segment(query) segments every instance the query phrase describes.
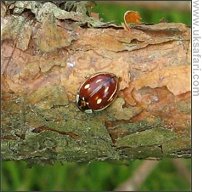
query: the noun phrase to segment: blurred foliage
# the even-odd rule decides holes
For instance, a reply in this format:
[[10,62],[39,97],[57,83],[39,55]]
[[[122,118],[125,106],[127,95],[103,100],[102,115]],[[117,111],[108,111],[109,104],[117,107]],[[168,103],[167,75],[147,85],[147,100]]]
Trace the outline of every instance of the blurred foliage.
[[117,24],[121,24],[122,21],[123,23],[123,16],[126,11],[131,10],[138,11],[140,14],[142,18],[142,22],[146,24],[152,24],[161,22],[159,21],[163,19],[164,19],[168,22],[176,22],[176,23],[180,22],[185,24],[189,26],[191,25],[191,12],[172,10],[168,10],[160,9],[156,10],[152,9],[146,9],[142,7],[136,6],[133,4],[130,5],[126,4],[121,4],[105,3],[101,3],[101,5],[98,1],[97,4],[93,9],[92,11],[95,12],[99,13],[101,18],[105,21],[112,21]]
[[[141,190],[145,191],[146,190],[158,190],[177,191],[190,191],[191,189],[189,184],[184,177],[177,172],[176,168],[171,161],[172,160],[163,160],[158,166],[150,175],[146,180],[144,183],[144,185],[142,185]],[[184,164],[187,164],[187,169],[190,170],[189,168],[191,167],[191,160],[183,160],[187,163]]]
[[[134,170],[140,165],[142,161],[137,160],[129,163],[119,162],[95,162],[88,164],[66,163],[63,164],[57,163],[53,165],[41,166],[35,165],[31,168],[28,168],[25,162],[3,162],[2,169],[2,183],[1,189],[4,191],[23,191],[44,190],[48,191],[75,190],[84,190],[88,191],[93,190],[112,190],[125,180],[130,177]],[[98,2],[96,7],[93,10],[93,12],[98,12],[104,21],[113,21],[119,25],[123,20],[124,11],[131,10],[138,11],[142,17],[142,22],[151,24],[152,23],[158,23],[163,18],[169,22],[181,22],[191,26],[191,13],[182,11],[150,10],[135,6],[104,3],[100,4]],[[176,190],[174,191],[190,190],[190,186],[188,183],[177,171],[171,160],[162,160],[148,178],[142,186],[140,190],[164,190],[169,191]],[[184,160],[188,170],[191,170],[191,160]]]
[[[2,171],[3,171],[2,183],[4,191],[32,191],[36,190],[57,191],[67,190],[70,191],[74,190],[79,191],[96,191],[100,190],[103,191],[112,190],[129,177],[133,172],[143,162],[140,160],[136,160],[125,164],[127,163],[121,162],[95,162],[87,164],[69,163],[63,163],[65,164],[58,163],[51,165],[44,166],[35,165],[34,164],[32,168],[28,168],[25,162],[4,162]],[[190,187],[186,180],[180,175],[177,172],[174,165],[172,164],[170,160],[162,160],[157,166],[155,170],[150,175],[142,186],[142,190],[165,190],[169,191],[173,190],[177,191],[184,190],[190,190]],[[187,167],[191,167],[191,160],[183,160],[186,161]]]

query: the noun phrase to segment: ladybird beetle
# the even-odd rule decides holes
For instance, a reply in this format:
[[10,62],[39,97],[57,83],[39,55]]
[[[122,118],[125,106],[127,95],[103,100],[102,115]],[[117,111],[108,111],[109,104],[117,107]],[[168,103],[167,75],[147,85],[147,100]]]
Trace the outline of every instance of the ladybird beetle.
[[78,93],[76,97],[76,101],[78,108],[82,111],[87,113],[91,113],[95,111],[100,111],[106,108],[113,102],[117,95],[118,89],[118,85],[119,81],[117,76],[111,73],[106,73],[102,72],[104,73],[97,73],[89,77],[80,87],[78,91]]

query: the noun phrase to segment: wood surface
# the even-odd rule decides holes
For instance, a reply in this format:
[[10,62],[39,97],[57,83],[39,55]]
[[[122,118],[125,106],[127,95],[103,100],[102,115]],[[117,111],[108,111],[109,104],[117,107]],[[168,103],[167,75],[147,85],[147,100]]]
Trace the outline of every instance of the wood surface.
[[[186,158],[191,156],[191,51],[190,28],[181,23],[161,23],[153,25],[138,25],[127,31],[120,26],[109,25],[91,26],[96,23],[90,19],[85,26],[80,14],[74,16],[75,20],[64,14],[66,19],[62,18],[54,12],[44,15],[40,12],[34,12],[32,8],[18,14],[14,14],[16,7],[19,11],[19,5],[10,8],[7,4],[2,4],[2,36],[1,53],[2,121],[2,129],[1,134],[2,150],[1,155],[4,160],[26,160],[30,162],[45,162],[60,161],[89,162],[94,160],[151,159],[171,158],[182,157]],[[80,111],[75,104],[75,99],[78,89],[88,75],[103,71],[116,74],[120,80],[118,97],[111,106],[101,112],[86,114]],[[8,13],[8,9],[14,11]]]

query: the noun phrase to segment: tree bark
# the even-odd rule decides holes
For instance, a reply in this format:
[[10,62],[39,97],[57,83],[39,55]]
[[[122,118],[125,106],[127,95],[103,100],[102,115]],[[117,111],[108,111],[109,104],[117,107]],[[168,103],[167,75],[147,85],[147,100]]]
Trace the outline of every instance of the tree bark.
[[[8,14],[2,14],[2,65],[1,69],[2,101],[2,130],[1,134],[2,150],[1,154],[4,160],[24,160],[40,162],[61,160],[80,162],[96,160],[112,160],[133,159],[187,157],[191,157],[191,104],[191,90],[190,86],[191,60],[190,29],[183,24],[177,23],[161,23],[154,25],[137,25],[129,31],[125,31],[122,27],[107,25],[98,28],[90,27],[81,27],[77,14],[75,20],[70,19],[62,20],[57,18],[56,14],[49,14],[39,19],[38,11],[34,16],[28,12],[24,12],[18,15]],[[111,106],[104,110],[93,114],[85,114],[78,109],[75,103],[75,97],[78,89],[86,76],[102,71],[114,73],[120,78],[120,88],[118,97]]]

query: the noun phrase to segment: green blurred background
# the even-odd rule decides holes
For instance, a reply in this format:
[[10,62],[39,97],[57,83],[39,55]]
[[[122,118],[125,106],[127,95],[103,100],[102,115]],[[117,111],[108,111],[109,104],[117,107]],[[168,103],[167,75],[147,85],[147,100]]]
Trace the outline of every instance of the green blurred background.
[[[42,166],[34,165],[30,169],[25,162],[2,162],[2,174],[1,189],[4,191],[31,191],[35,190],[58,191],[78,191],[76,190],[84,191],[105,191],[113,190],[132,175],[138,167],[144,163],[144,160],[136,160],[129,162],[92,162],[88,164],[69,163],[65,162],[64,164],[56,163],[53,165]],[[165,8],[158,7],[156,10],[154,7],[135,5],[134,1],[130,3],[117,2],[115,3],[105,2],[97,2],[97,6],[93,8],[93,12],[97,12],[104,21],[113,21],[117,24],[123,23],[123,15],[126,10],[134,10],[140,13],[142,18],[142,22],[147,23],[158,23],[163,18],[168,22],[179,22],[184,23],[189,26],[191,25],[191,12],[187,8],[177,10],[177,6],[169,6]],[[174,160],[168,159],[160,161],[142,184],[139,190],[146,190],[186,191],[190,191],[191,186],[190,181],[187,177],[187,173],[190,177],[191,167],[191,159],[180,159],[181,168],[175,164]]]

